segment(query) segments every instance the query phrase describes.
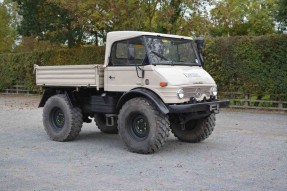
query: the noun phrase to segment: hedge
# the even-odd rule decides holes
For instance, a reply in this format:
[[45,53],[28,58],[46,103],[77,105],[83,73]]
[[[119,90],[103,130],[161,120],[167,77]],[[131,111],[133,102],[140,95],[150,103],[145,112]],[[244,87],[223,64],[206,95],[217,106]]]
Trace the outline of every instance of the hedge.
[[[246,36],[217,38],[207,39],[204,52],[205,62],[205,68],[214,78],[218,85],[220,92],[238,92],[251,93],[261,95],[268,95],[275,99],[287,99],[287,35],[267,35],[255,37]],[[44,65],[56,65],[79,64],[100,64],[104,62],[104,47],[99,47],[92,46],[88,47],[83,47],[75,49],[66,49],[41,52],[37,52],[10,54],[0,54],[0,90],[9,87],[15,84],[19,84],[23,83],[28,90],[38,90],[35,86],[35,76],[33,73],[33,64]],[[274,97],[275,94],[280,96]]]
[[16,84],[23,84],[28,89],[33,91],[37,91],[40,89],[35,86],[35,76],[33,70],[34,64],[43,65],[63,65],[94,64],[103,64],[104,60],[104,47],[83,47],[75,49],[64,49],[47,51],[39,52],[17,53],[11,54],[0,54],[0,90],[2,90]]
[[271,99],[278,100],[287,99],[287,35],[267,35],[265,36],[259,36],[255,37],[245,36],[207,39],[207,43],[204,51],[205,55],[206,69],[214,78],[218,85],[220,91],[233,92],[239,92],[250,93],[259,95],[270,95]]

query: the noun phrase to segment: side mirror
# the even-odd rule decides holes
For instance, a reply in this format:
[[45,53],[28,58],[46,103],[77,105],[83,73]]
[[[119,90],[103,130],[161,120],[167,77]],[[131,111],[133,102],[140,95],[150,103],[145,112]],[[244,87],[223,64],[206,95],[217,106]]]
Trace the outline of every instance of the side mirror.
[[195,38],[195,42],[197,45],[197,47],[198,51],[202,51],[204,45],[205,39],[201,37],[197,37],[199,38]]
[[128,60],[135,60],[135,48],[133,47],[128,47]]
[[203,48],[205,40],[204,38],[200,37],[196,38],[194,39],[196,40],[194,40],[197,46],[197,50],[199,55],[200,60],[202,64],[203,67],[204,65],[204,61],[202,53]]

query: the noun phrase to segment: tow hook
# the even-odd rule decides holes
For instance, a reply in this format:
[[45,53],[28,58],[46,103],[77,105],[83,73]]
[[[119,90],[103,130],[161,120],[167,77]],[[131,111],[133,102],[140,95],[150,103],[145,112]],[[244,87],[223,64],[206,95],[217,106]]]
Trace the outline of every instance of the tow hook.
[[219,112],[219,104],[214,104],[210,105],[210,111],[212,111],[216,114],[220,113]]

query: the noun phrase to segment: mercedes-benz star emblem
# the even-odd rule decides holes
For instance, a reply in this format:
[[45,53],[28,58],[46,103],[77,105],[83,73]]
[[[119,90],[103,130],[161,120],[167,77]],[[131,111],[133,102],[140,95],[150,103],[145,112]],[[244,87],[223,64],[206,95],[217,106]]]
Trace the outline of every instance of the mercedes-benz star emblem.
[[195,90],[195,94],[197,98],[201,96],[201,90],[202,89],[198,88]]

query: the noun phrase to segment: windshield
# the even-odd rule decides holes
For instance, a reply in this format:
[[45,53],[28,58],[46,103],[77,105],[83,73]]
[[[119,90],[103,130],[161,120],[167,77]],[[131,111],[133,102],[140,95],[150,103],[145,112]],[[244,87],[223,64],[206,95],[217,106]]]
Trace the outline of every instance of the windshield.
[[192,46],[192,40],[183,39],[169,38],[161,37],[149,36],[145,36],[147,48],[151,64],[161,64],[182,65],[200,65],[196,57],[194,50]]

